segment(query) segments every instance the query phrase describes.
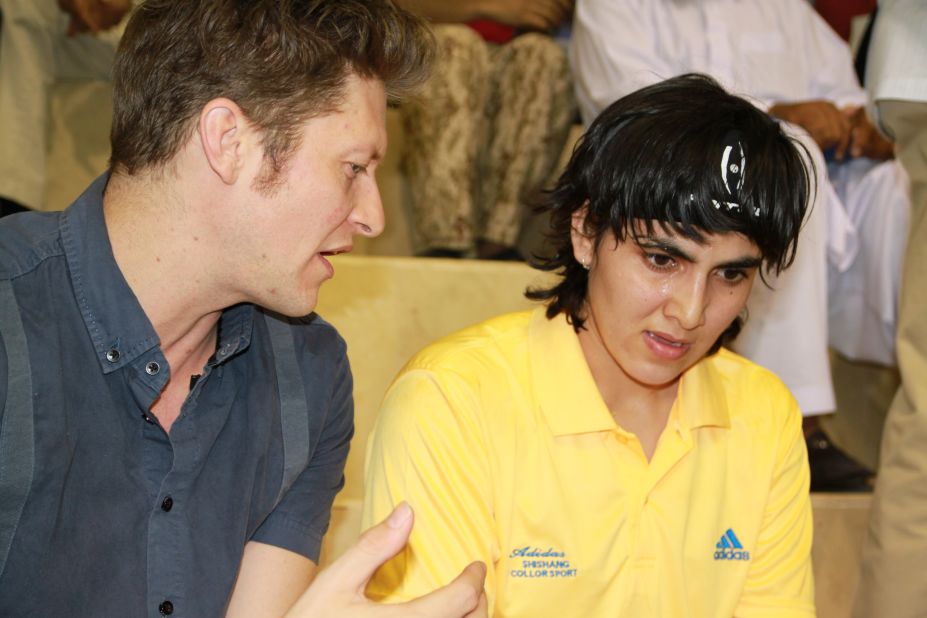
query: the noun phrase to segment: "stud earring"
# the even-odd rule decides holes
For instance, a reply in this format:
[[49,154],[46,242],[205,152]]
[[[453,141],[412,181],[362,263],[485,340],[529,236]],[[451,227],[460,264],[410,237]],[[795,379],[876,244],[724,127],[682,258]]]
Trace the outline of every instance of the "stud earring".
[[580,262],[583,268],[588,271],[590,268],[586,257],[580,258]]

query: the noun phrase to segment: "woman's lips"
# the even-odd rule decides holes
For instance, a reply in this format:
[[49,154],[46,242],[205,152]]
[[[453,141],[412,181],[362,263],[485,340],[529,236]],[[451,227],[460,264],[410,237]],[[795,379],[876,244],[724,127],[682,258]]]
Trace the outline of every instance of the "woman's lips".
[[646,344],[657,356],[670,360],[675,360],[680,358],[688,352],[691,344],[687,341],[675,338],[667,334],[653,331],[645,331],[643,336]]

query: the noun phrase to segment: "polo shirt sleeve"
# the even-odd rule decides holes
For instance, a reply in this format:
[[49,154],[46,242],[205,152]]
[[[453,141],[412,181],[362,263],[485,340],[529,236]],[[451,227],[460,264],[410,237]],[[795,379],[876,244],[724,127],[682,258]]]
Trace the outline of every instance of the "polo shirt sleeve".
[[478,400],[472,389],[456,374],[413,369],[400,376],[387,393],[368,445],[365,473],[365,500],[363,512],[363,528],[383,520],[400,501],[407,501],[415,512],[415,521],[409,542],[404,550],[378,570],[366,589],[372,599],[391,602],[410,600],[449,583],[471,562],[481,560],[487,565],[486,589],[490,609],[494,602],[495,575],[493,565],[499,554],[494,534],[491,473],[484,425],[480,421]]
[[735,615],[739,618],[756,617],[782,618],[814,616],[814,590],[811,558],[812,538],[812,515],[809,490],[810,478],[806,447],[801,426],[802,417],[796,401],[778,379],[770,374],[770,384],[764,397],[756,400],[769,402],[768,411],[771,425],[764,428],[770,432],[764,439],[774,440],[776,461],[771,475],[769,491],[755,550],[751,556],[751,565]]
[[291,487],[253,535],[252,540],[286,549],[304,556],[318,564],[322,540],[329,526],[332,505],[336,495],[344,485],[343,472],[353,432],[353,382],[343,340],[331,329],[334,339],[319,344],[324,350],[303,374],[309,402],[310,459],[307,466],[294,481]]

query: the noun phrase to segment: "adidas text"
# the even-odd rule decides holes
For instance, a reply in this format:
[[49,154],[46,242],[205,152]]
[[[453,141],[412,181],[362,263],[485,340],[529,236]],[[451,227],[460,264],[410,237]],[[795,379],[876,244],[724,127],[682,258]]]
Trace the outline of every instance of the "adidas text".
[[750,555],[748,551],[740,550],[727,549],[725,550],[719,550],[714,553],[714,560],[741,560],[745,561],[750,559]]

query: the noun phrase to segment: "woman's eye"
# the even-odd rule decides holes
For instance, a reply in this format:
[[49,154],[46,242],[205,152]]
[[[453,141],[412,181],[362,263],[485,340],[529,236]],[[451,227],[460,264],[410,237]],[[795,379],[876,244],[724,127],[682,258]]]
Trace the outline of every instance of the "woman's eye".
[[366,172],[366,166],[354,163],[349,163],[351,175],[353,177]]
[[724,269],[720,271],[721,278],[726,282],[731,283],[736,283],[747,277],[746,272],[740,269]]
[[671,268],[675,263],[675,259],[668,255],[659,253],[646,254],[646,258],[652,266],[658,269],[666,269]]

